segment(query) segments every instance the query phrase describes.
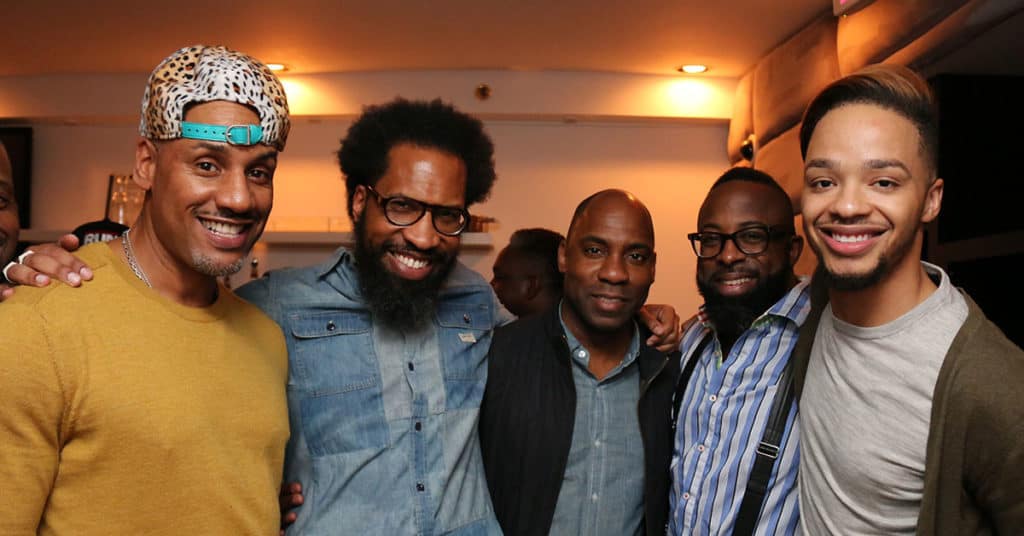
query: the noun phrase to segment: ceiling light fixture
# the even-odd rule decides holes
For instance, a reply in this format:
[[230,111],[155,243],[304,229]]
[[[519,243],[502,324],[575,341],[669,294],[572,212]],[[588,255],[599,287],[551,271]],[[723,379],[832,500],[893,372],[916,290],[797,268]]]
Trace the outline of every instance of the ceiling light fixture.
[[705,65],[701,64],[686,64],[688,65],[683,65],[677,69],[680,72],[691,74],[697,74],[706,72],[709,68]]
[[283,72],[288,71],[288,67],[284,64],[280,63],[266,63],[267,68],[274,72]]

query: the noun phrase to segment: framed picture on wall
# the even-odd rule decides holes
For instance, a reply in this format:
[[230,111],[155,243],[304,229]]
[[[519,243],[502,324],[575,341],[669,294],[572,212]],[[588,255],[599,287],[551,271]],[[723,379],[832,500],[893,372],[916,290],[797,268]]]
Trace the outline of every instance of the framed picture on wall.
[[19,210],[19,222],[22,229],[29,229],[31,205],[31,185],[32,129],[28,127],[0,127],[0,140],[3,144],[9,156],[11,162],[14,188]]

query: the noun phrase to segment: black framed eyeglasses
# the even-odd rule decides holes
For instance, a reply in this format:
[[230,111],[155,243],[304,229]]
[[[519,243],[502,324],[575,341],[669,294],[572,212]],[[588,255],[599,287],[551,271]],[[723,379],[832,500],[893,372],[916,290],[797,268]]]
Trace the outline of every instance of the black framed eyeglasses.
[[733,233],[723,233],[707,231],[687,234],[687,236],[696,255],[701,259],[714,258],[720,254],[726,241],[732,240],[739,251],[747,255],[755,255],[760,254],[767,250],[770,242],[773,238],[786,237],[794,234],[794,230],[790,228],[775,229],[766,225],[758,225],[741,229]]
[[445,236],[458,236],[467,228],[470,220],[470,214],[465,208],[435,205],[426,203],[410,198],[402,196],[385,197],[369,185],[364,185],[366,189],[375,195],[381,207],[388,222],[395,226],[404,227],[410,226],[418,222],[429,209],[434,230]]

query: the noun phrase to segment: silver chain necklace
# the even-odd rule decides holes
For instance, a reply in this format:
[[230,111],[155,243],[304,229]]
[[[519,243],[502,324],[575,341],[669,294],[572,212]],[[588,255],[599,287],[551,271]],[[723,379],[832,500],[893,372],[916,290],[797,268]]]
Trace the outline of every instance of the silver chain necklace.
[[143,282],[152,289],[152,285],[142,269],[139,265],[133,251],[129,235],[130,229],[126,229],[122,235],[122,240],[128,264],[133,273]]

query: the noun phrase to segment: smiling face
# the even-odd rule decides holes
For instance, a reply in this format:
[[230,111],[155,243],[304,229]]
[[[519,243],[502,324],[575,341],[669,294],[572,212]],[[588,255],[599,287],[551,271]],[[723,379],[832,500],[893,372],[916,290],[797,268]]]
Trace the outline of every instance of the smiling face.
[[[357,187],[353,197],[353,216],[357,240],[355,251],[361,286],[371,308],[386,323],[399,327],[416,325],[425,320],[432,311],[437,292],[455,263],[461,237],[443,235],[434,228],[430,210],[410,226],[397,226],[388,221],[379,198],[362,185]],[[407,197],[427,204],[458,208],[464,208],[466,181],[465,165],[458,157],[438,149],[418,147],[410,144],[398,144],[390,150],[387,170],[373,187],[383,197]]]
[[575,333],[604,333],[630,329],[632,318],[645,302],[655,274],[654,230],[649,214],[639,201],[623,192],[609,191],[594,197],[571,226],[569,234],[559,250],[558,261],[560,270],[565,275],[563,318],[569,328]]
[[[737,248],[733,240],[725,240],[717,257],[697,259],[697,283],[713,320],[720,311],[722,318],[715,322],[719,330],[730,330],[737,323],[736,329],[745,330],[751,321],[780,299],[795,282],[793,268],[802,250],[802,239],[792,234],[775,234],[774,230],[793,231],[793,217],[788,200],[783,192],[764,184],[741,180],[733,180],[712,188],[700,210],[698,220],[698,231],[731,234],[741,230],[759,226],[769,226],[773,232],[763,253],[747,255]],[[746,314],[736,314],[739,310]]]
[[[226,143],[186,139],[158,142],[142,139],[138,146],[135,179],[148,193],[142,216],[154,230],[155,244],[150,246],[163,265],[211,276],[220,276],[236,272],[261,234],[272,207],[273,197],[273,177],[277,162],[277,150],[264,145],[234,146]],[[218,125],[260,124],[256,113],[244,106],[223,100],[194,105],[185,115],[186,121]]]
[[922,226],[938,217],[942,195],[942,179],[936,179],[922,151],[919,134],[912,122],[896,112],[871,104],[847,104],[828,112],[817,125],[809,141],[805,162],[805,179],[802,197],[802,211],[806,235],[832,285],[837,289],[856,290],[870,287],[885,279],[918,270],[923,238]]

